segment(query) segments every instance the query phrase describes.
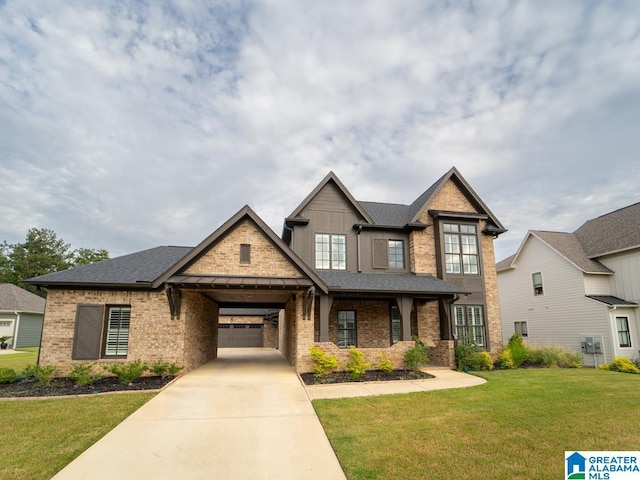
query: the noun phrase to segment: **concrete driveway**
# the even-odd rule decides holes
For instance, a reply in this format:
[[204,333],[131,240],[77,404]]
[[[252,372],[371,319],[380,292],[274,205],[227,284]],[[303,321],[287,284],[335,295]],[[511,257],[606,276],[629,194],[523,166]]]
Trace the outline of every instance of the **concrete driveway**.
[[307,395],[294,370],[277,350],[244,348],[240,349],[219,349],[219,358],[183,376],[147,403],[56,475],[54,480],[100,480],[152,478],[156,480],[239,479],[346,479]]

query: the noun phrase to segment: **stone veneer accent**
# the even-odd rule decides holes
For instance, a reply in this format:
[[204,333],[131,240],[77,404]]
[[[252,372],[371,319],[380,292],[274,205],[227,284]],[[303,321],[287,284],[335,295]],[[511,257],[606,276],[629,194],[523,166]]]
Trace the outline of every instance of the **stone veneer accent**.
[[[223,238],[210,248],[192,265],[187,268],[183,273],[205,275],[212,274],[221,275],[298,277],[302,276],[256,227],[250,220],[244,220]],[[249,264],[240,264],[240,244],[251,244],[251,260]]]

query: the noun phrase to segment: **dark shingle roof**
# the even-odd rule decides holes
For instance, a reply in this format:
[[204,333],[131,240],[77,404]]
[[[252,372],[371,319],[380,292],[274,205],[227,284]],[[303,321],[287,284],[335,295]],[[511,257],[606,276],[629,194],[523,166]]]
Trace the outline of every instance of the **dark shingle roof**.
[[339,272],[331,271],[316,271],[317,275],[326,283],[330,291],[364,292],[389,293],[399,293],[403,292],[415,294],[462,294],[469,292],[462,288],[429,275],[417,275],[408,273],[388,274]]
[[591,258],[640,246],[640,202],[609,213],[588,221],[574,232],[584,249],[587,256]]
[[0,284],[0,311],[12,311],[36,313],[44,313],[45,307],[45,300],[40,297],[13,284]]
[[73,285],[80,284],[115,285],[139,285],[152,282],[193,249],[189,247],[161,246],[158,247],[76,268],[37,277],[28,280],[27,282],[36,285]]
[[636,307],[639,305],[636,303],[627,301],[614,296],[604,295],[585,295],[587,297],[605,304],[612,306],[625,306]]
[[532,231],[533,234],[541,239],[559,252],[570,261],[583,271],[587,273],[612,273],[611,270],[599,262],[588,257],[576,235],[571,233],[540,231]]
[[406,205],[385,203],[359,201],[360,204],[374,221],[377,225],[390,226],[396,226],[401,227],[406,225],[409,221],[411,217],[409,212],[410,207]]

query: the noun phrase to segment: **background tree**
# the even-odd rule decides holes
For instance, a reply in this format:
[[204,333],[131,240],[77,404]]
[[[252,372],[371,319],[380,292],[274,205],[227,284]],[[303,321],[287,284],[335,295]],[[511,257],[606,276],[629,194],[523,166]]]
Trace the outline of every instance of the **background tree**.
[[80,248],[75,250],[73,254],[73,266],[76,267],[90,264],[109,259],[109,255],[107,250],[103,249],[96,249]]
[[38,291],[35,287],[23,283],[26,279],[59,271],[108,259],[108,253],[105,249],[97,250],[82,248],[73,251],[70,245],[66,243],[51,229],[44,229],[32,228],[28,232],[24,243],[9,244],[5,241],[0,246],[0,280],[5,283],[12,283],[44,297],[44,292]]

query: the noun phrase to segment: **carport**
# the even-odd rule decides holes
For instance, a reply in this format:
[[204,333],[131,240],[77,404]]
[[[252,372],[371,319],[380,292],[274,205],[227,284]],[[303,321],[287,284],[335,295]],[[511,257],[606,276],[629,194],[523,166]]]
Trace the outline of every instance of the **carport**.
[[247,328],[247,324],[227,325],[220,330],[220,309],[266,309],[280,312],[276,319],[278,332],[278,348],[293,366],[295,364],[297,315],[301,313],[303,318],[310,318],[315,290],[313,281],[303,277],[290,278],[284,277],[249,277],[214,275],[181,275],[171,276],[166,282],[172,318],[179,318],[183,315],[186,322],[202,316],[209,316],[210,328],[209,348],[213,349],[209,358],[216,358],[218,347],[262,347],[262,324]]

